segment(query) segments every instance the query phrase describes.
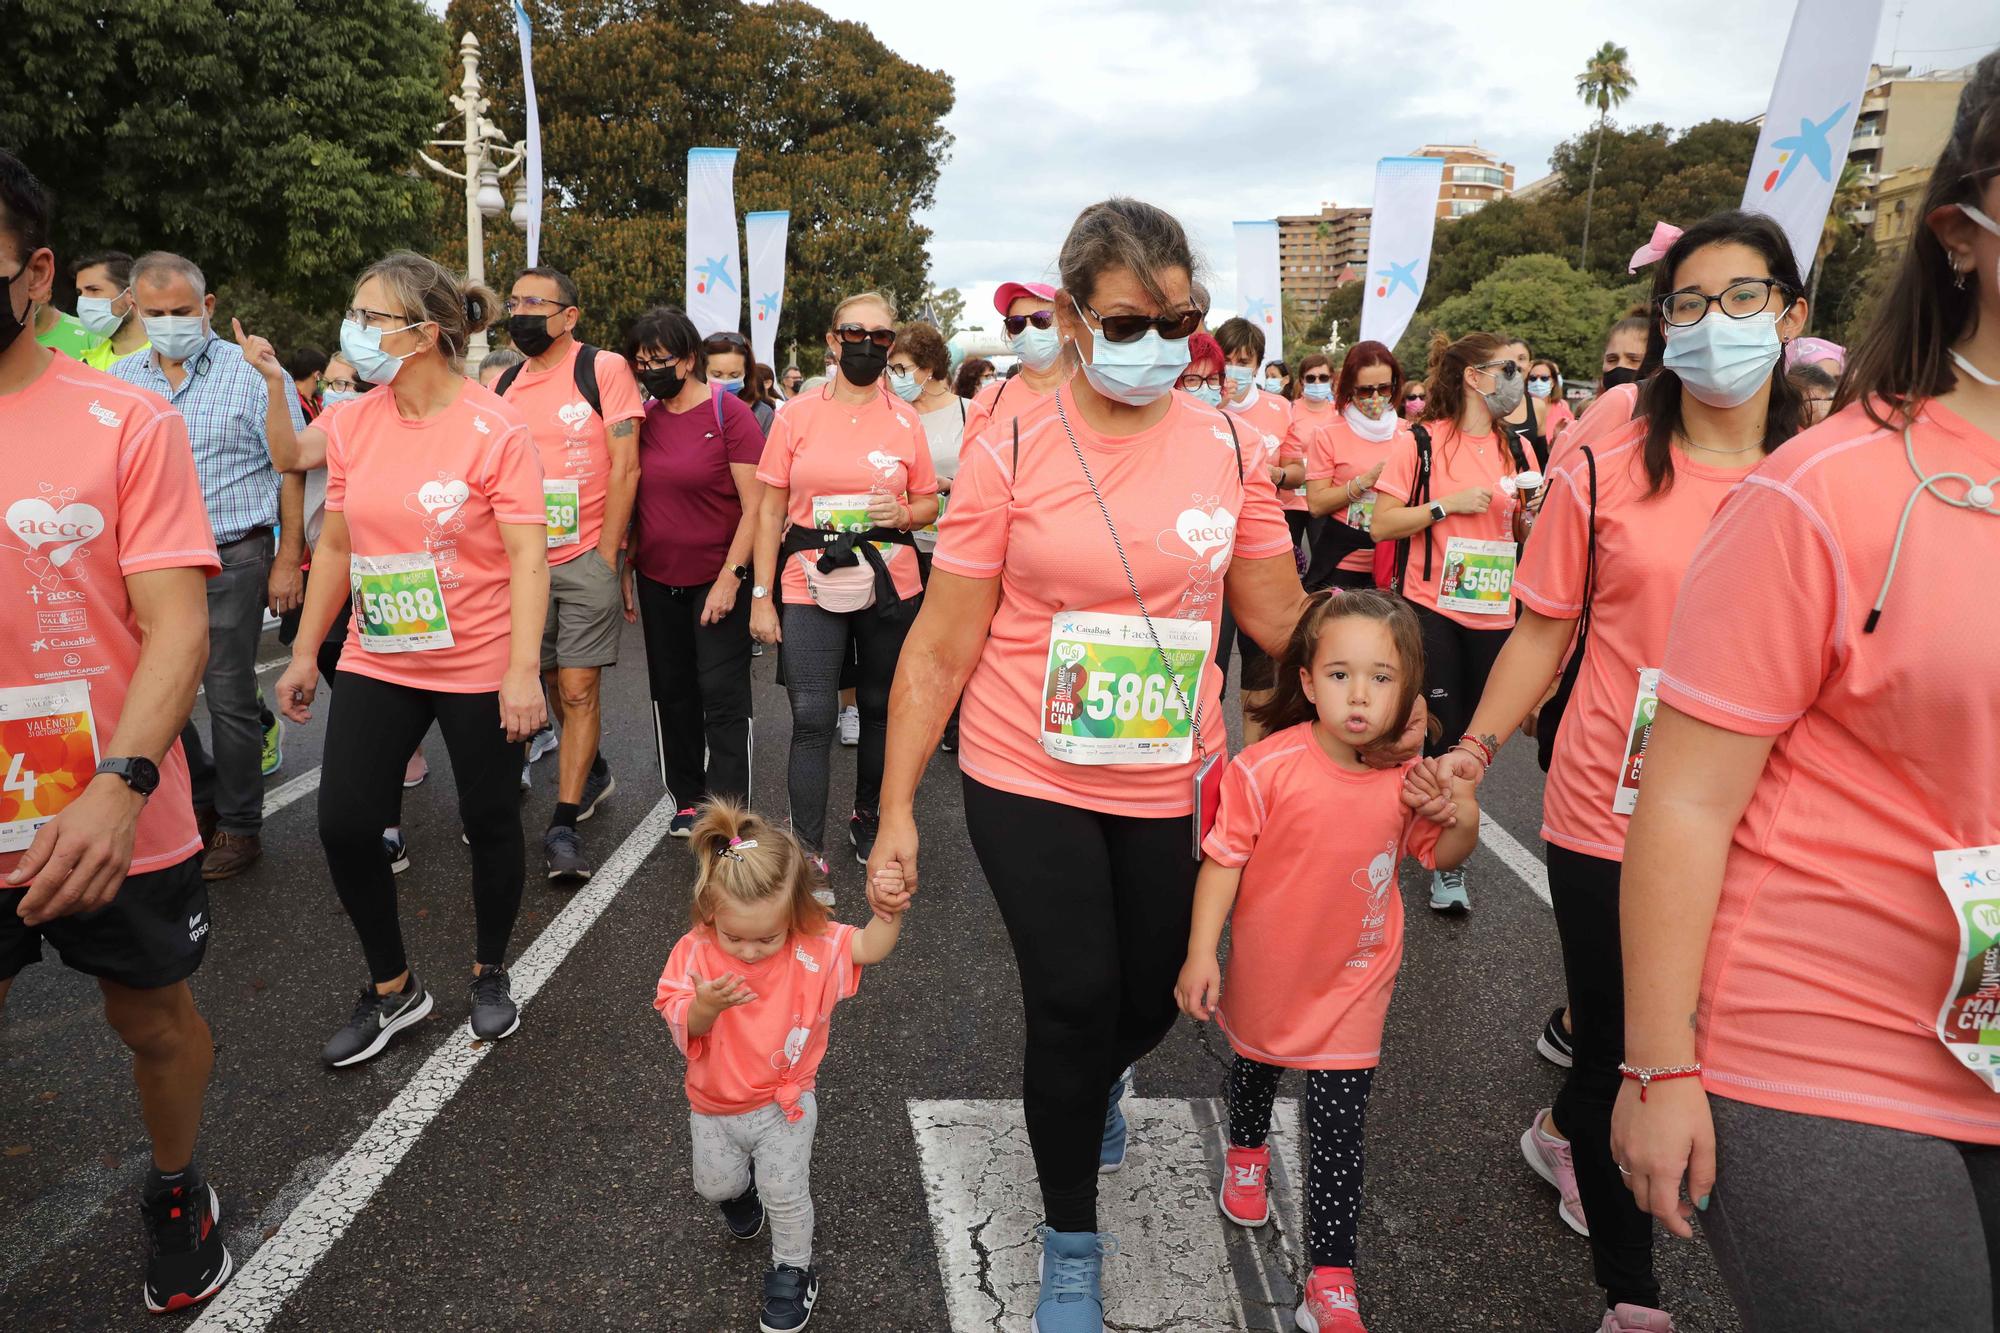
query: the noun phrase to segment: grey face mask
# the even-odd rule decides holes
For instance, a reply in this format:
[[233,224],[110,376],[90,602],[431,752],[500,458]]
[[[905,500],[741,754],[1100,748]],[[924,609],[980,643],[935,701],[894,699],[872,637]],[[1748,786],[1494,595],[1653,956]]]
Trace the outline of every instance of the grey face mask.
[[1492,392],[1482,392],[1481,396],[1491,414],[1497,418],[1505,418],[1521,403],[1525,390],[1525,383],[1518,369],[1511,377],[1506,376],[1502,368],[1491,368],[1484,372],[1494,377],[1495,387]]

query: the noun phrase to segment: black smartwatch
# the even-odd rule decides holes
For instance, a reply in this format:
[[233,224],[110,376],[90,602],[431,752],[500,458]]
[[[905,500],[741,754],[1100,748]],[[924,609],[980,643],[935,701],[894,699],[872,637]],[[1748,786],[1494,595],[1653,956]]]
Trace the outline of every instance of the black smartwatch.
[[748,582],[752,575],[752,571],[744,565],[732,565],[727,568],[742,582]]
[[142,757],[105,758],[97,765],[95,773],[99,775],[110,774],[125,782],[132,790],[143,797],[151,795],[159,786],[160,776],[157,765],[149,759]]

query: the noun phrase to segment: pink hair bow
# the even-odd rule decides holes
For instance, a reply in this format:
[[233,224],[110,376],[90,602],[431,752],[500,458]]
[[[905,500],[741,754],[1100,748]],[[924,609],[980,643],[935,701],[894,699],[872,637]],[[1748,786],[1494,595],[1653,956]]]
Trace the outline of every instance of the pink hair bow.
[[1633,253],[1627,271],[1635,274],[1638,269],[1662,259],[1682,234],[1682,229],[1663,221],[1657,221],[1650,239]]

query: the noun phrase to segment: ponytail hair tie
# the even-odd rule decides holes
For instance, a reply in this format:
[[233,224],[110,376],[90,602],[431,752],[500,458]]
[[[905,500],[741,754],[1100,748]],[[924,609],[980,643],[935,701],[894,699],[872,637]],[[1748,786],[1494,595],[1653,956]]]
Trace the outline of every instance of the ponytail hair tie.
[[721,853],[740,862],[744,860],[740,849],[755,849],[759,845],[755,839],[746,840],[739,837],[732,836],[729,840],[729,845]]

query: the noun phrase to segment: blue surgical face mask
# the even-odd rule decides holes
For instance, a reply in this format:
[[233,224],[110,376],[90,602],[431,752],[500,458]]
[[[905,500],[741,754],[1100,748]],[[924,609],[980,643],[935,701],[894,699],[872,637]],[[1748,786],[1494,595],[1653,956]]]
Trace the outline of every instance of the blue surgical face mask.
[[737,393],[742,387],[745,381],[741,376],[729,379],[717,378],[711,379],[710,383],[724,392],[729,393]]
[[1332,402],[1334,395],[1333,385],[1328,383],[1309,382],[1303,386],[1303,396],[1310,401],[1322,403]]
[[1021,334],[1012,336],[1009,341],[1010,349],[1027,369],[1040,372],[1055,364],[1061,352],[1060,336],[1054,327],[1044,330],[1035,328],[1032,324],[1025,327]]
[[[1142,406],[1158,400],[1176,384],[1190,362],[1187,338],[1167,340],[1156,329],[1150,328],[1139,338],[1127,343],[1112,343],[1096,330],[1092,355],[1082,368],[1091,386],[1106,397],[1129,405]],[[1084,318],[1080,305],[1076,307],[1079,318]]]
[[915,402],[921,393],[921,387],[915,379],[913,373],[898,374],[892,371],[889,375],[890,387],[897,397],[908,402]]
[[392,382],[406,359],[384,351],[380,345],[385,332],[399,332],[419,326],[412,324],[401,329],[386,331],[372,327],[365,327],[354,321],[343,319],[340,337],[342,359],[352,366],[359,377],[377,385]]
[[1193,396],[1209,406],[1217,407],[1221,405],[1222,397],[1220,389],[1204,385],[1199,388],[1189,391]]
[[1232,385],[1239,389],[1251,384],[1256,377],[1254,369],[1240,366],[1225,366],[1225,374]]
[[1284,383],[1279,379],[1272,376],[1259,380],[1259,387],[1265,391],[1274,394],[1282,394],[1284,390]]
[[118,298],[104,298],[79,296],[77,300],[77,318],[89,332],[101,338],[111,336],[120,328],[125,318],[113,312],[113,306]]
[[1768,311],[1736,320],[1713,310],[1695,325],[1667,328],[1663,367],[1674,372],[1694,398],[1714,408],[1731,408],[1746,402],[1766,384],[1784,349],[1777,330],[1777,313]]
[[323,391],[321,398],[322,409],[346,402],[357,400],[363,396],[363,392],[356,390],[338,390],[328,389]]
[[195,355],[207,341],[206,316],[146,316],[142,321],[152,346],[162,359],[176,362],[183,361]]
[[1527,383],[1527,391],[1529,395],[1538,398],[1547,398],[1552,391],[1553,384],[1552,380],[1538,377],[1530,377]]

